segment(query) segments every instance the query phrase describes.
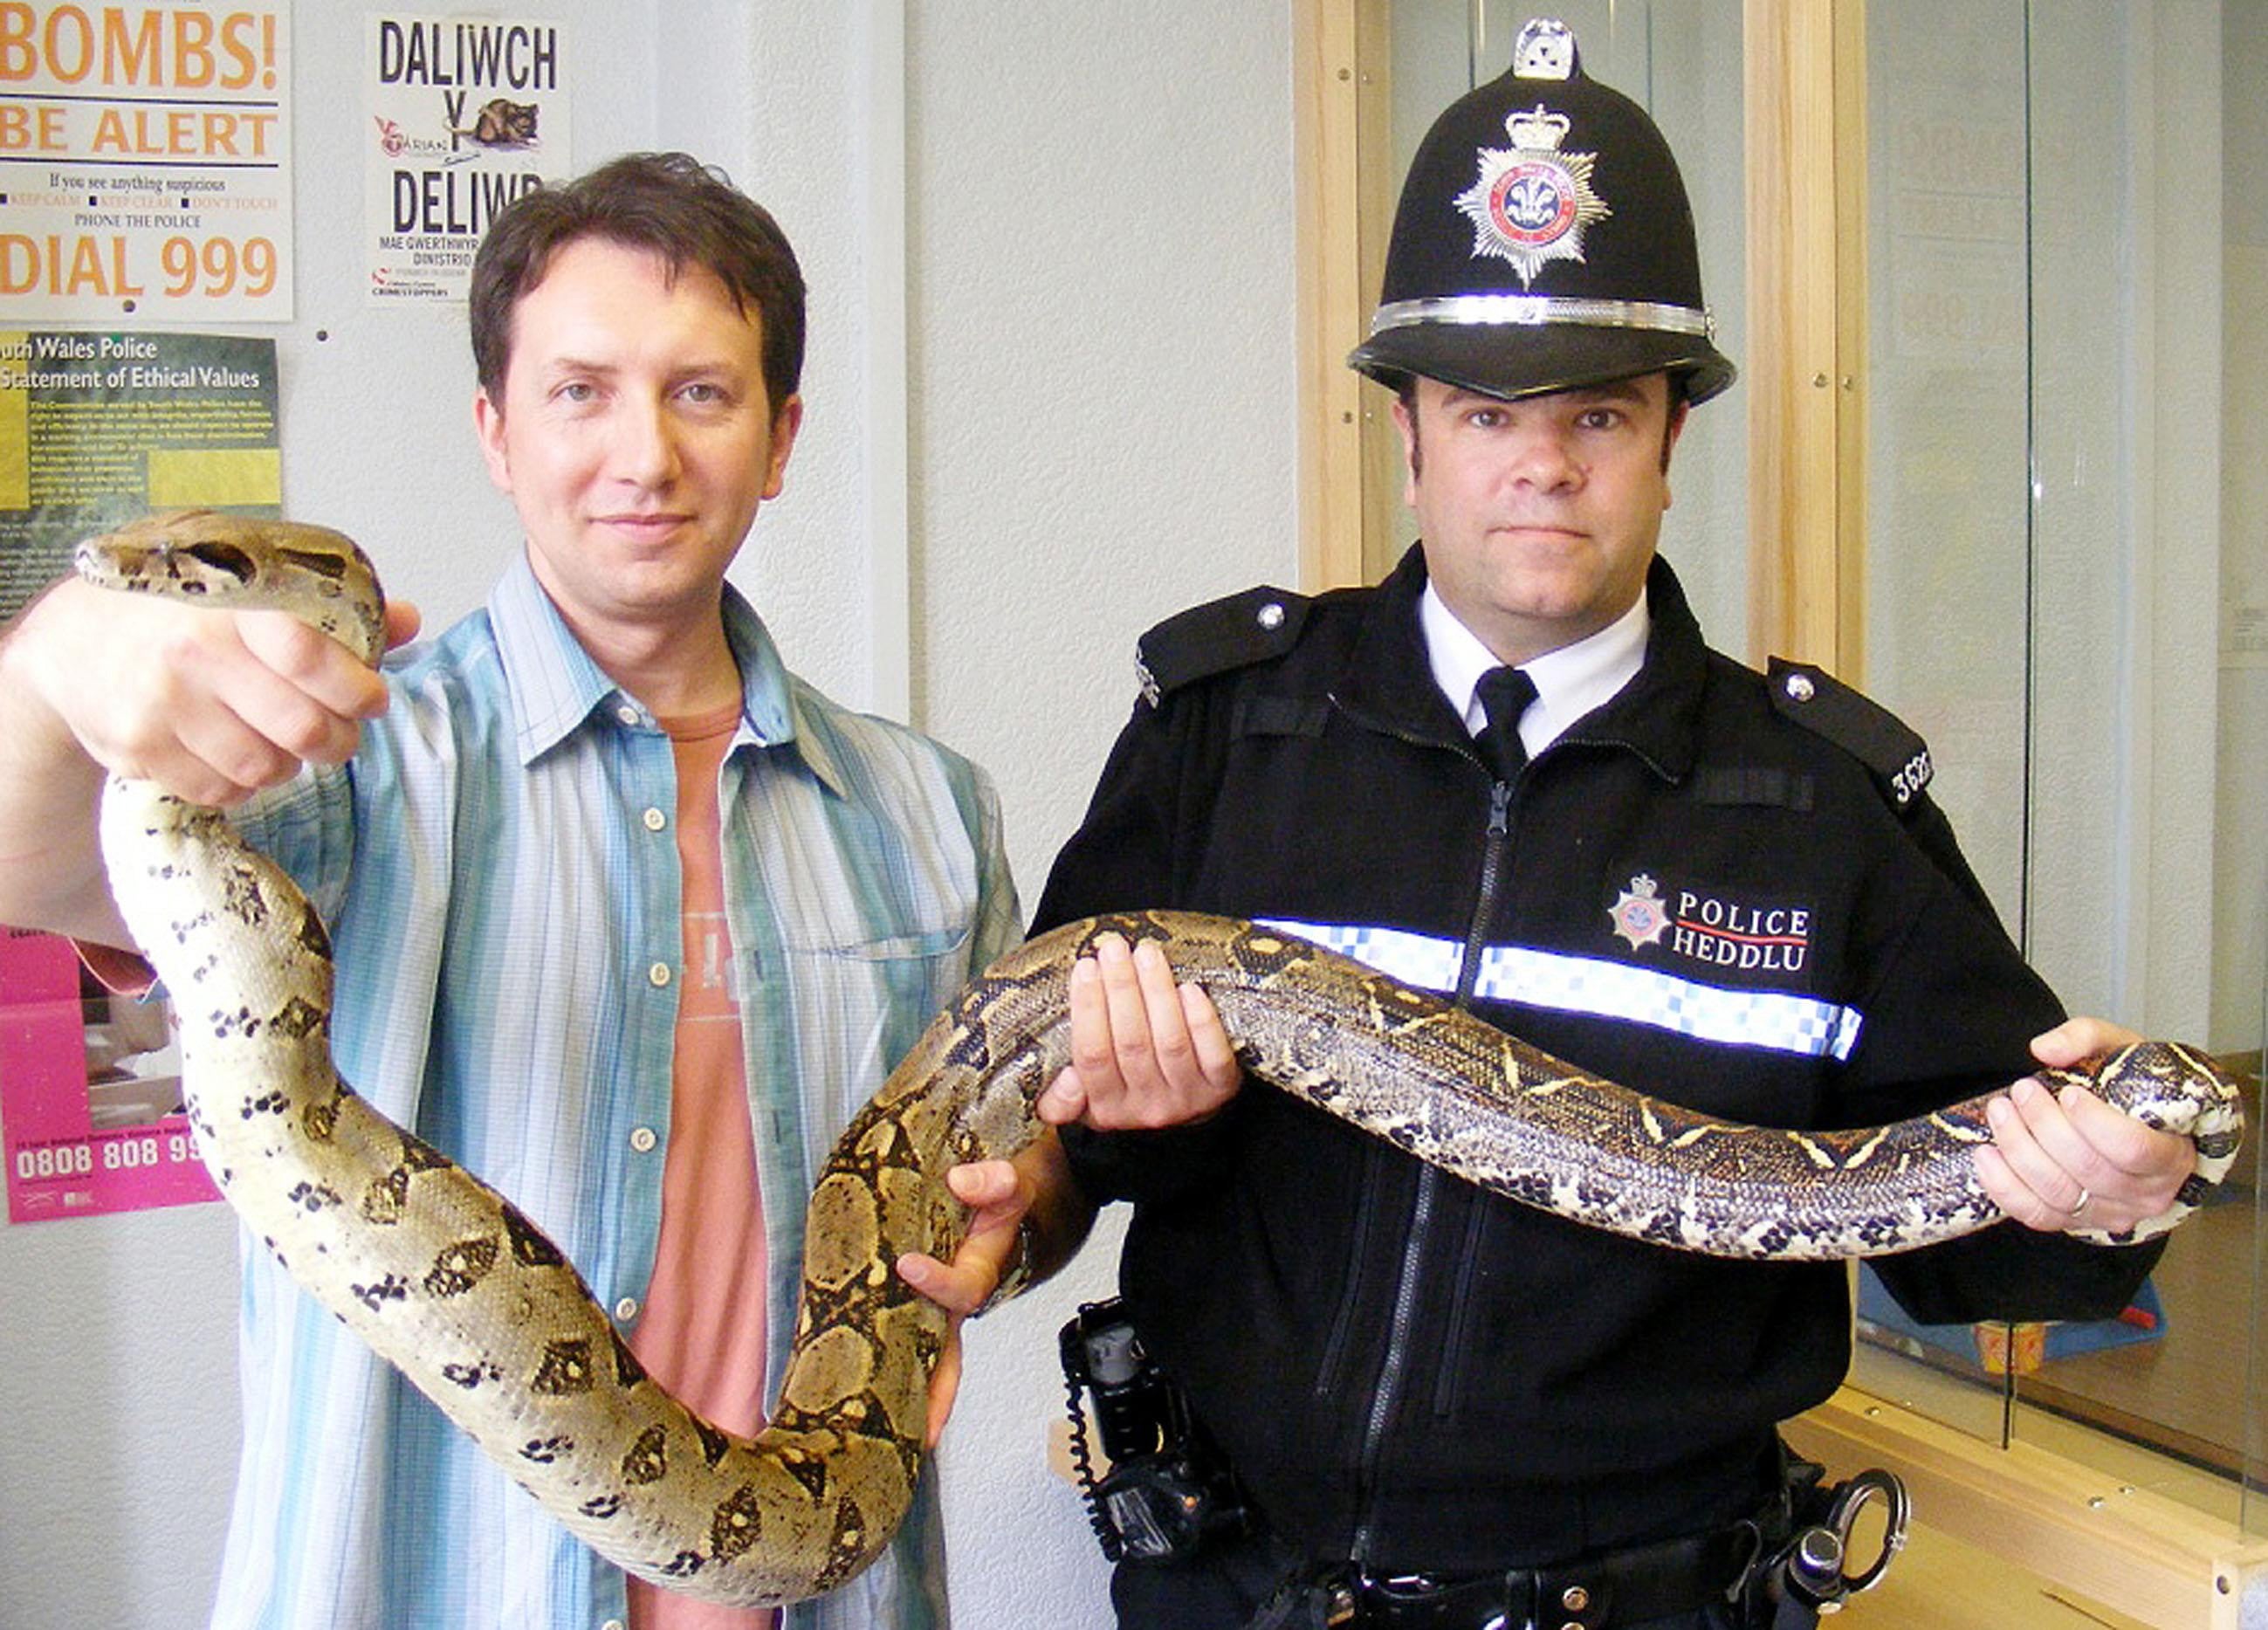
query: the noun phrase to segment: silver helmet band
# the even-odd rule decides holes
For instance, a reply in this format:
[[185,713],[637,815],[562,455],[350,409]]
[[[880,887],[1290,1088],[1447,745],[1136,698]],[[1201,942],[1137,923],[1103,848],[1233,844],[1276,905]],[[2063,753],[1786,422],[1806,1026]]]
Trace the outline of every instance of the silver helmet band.
[[1659,303],[1520,294],[1491,294],[1398,301],[1378,307],[1368,329],[1372,338],[1394,329],[1424,324],[1544,326],[1561,323],[1660,331],[1713,338],[1714,319],[1705,310]]

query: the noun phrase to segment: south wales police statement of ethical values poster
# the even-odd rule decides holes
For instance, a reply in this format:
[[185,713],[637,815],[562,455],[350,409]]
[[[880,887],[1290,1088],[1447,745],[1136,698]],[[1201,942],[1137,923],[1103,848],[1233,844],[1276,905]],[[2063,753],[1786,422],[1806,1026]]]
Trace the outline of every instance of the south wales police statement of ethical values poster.
[[66,569],[77,541],[151,510],[209,506],[268,517],[281,513],[276,347],[272,339],[177,333],[0,330],[0,621],[11,616]]
[[0,321],[288,321],[293,314],[288,5],[284,4],[43,4],[0,3]]
[[[77,541],[151,510],[204,506],[272,518],[281,513],[276,343],[270,339],[193,333],[0,331],[0,621],[10,616],[65,569]],[[176,1205],[214,1199],[180,1104],[178,1054],[163,1004],[111,994],[87,974],[70,944],[52,936],[0,927],[0,1147],[4,1147],[9,1220],[20,1223]]]
[[490,219],[512,197],[571,174],[563,31],[556,23],[467,18],[377,15],[369,22],[365,198],[370,244],[369,300],[378,306],[466,299],[474,252]]

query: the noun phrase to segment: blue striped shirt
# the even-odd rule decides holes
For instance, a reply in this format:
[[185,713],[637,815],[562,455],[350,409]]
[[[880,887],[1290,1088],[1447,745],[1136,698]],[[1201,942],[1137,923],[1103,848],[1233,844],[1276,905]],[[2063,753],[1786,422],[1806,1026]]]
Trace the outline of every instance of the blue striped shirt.
[[[681,929],[672,744],[645,709],[613,684],[575,642],[520,557],[481,611],[388,667],[393,702],[347,770],[306,775],[247,809],[245,832],[299,878],[334,932],[339,972],[334,1049],[343,1076],[369,1099],[510,1196],[563,1248],[628,1331],[655,1256],[668,1130]],[[724,615],[745,686],[745,714],[720,774],[724,881],[770,1263],[769,1396],[775,1397],[792,1329],[806,1196],[838,1131],[968,977],[1017,938],[1018,917],[991,784],[975,766],[904,727],[842,710],[788,672],[752,608],[728,587]],[[232,1626],[460,1630],[602,1626],[626,1621],[622,1575],[563,1531],[436,1411],[250,1244],[240,1329],[244,1449],[214,1623]],[[791,1612],[789,1630],[921,1630],[944,1623],[944,1560],[932,1475],[890,1555],[827,1599]]]

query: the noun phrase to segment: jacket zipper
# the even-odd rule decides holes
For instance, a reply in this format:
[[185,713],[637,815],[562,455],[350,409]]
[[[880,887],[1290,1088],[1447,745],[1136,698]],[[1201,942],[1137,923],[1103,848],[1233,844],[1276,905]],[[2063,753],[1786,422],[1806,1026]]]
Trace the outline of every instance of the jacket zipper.
[[1509,845],[1509,810],[1513,791],[1511,782],[1497,781],[1491,785],[1491,807],[1477,896],[1461,959],[1458,983],[1454,1005],[1460,1008],[1469,1007],[1476,988],[1480,968],[1480,954],[1500,886],[1504,859]]
[[[1340,1372],[1351,1359],[1353,1322],[1360,1302],[1373,1231],[1372,1208],[1366,1205],[1359,1210],[1350,1251],[1352,1275],[1336,1316],[1317,1368],[1314,1396],[1325,1403],[1341,1388]],[[1487,766],[1469,746],[1413,731],[1348,706],[1336,693],[1327,693],[1327,704],[1359,727],[1412,746],[1458,752],[1485,771]],[[1373,1191],[1384,1162],[1374,1147],[1369,1153],[1361,1191]]]
[[[1411,1220],[1401,1260],[1386,1356],[1366,1427],[1359,1464],[1361,1499],[1366,1508],[1357,1523],[1351,1559],[1364,1563],[1376,1532],[1375,1490],[1385,1433],[1407,1378],[1410,1327],[1415,1314],[1421,1265],[1428,1244],[1436,1197],[1444,1175],[1431,1164],[1421,1167]],[[1505,858],[1509,846],[1509,812],[1513,793],[1512,783],[1492,780],[1489,819],[1476,898],[1462,957],[1454,1003],[1461,1007],[1469,1006],[1477,982],[1481,948],[1501,885]]]

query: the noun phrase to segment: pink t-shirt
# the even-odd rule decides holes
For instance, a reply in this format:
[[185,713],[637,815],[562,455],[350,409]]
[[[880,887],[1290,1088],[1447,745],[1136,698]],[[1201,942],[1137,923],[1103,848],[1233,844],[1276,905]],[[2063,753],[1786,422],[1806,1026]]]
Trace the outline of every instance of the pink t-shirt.
[[[638,1360],[667,1390],[713,1424],[745,1437],[763,1426],[767,1268],[762,1209],[724,898],[717,789],[719,768],[741,713],[738,701],[711,716],[660,721],[674,747],[678,789],[677,834],[682,875],[682,966],[674,1042],[671,1115],[657,1253],[644,1307],[629,1342]],[[632,1630],[764,1630],[777,1622],[775,1612],[712,1606],[631,1579],[628,1601]]]

